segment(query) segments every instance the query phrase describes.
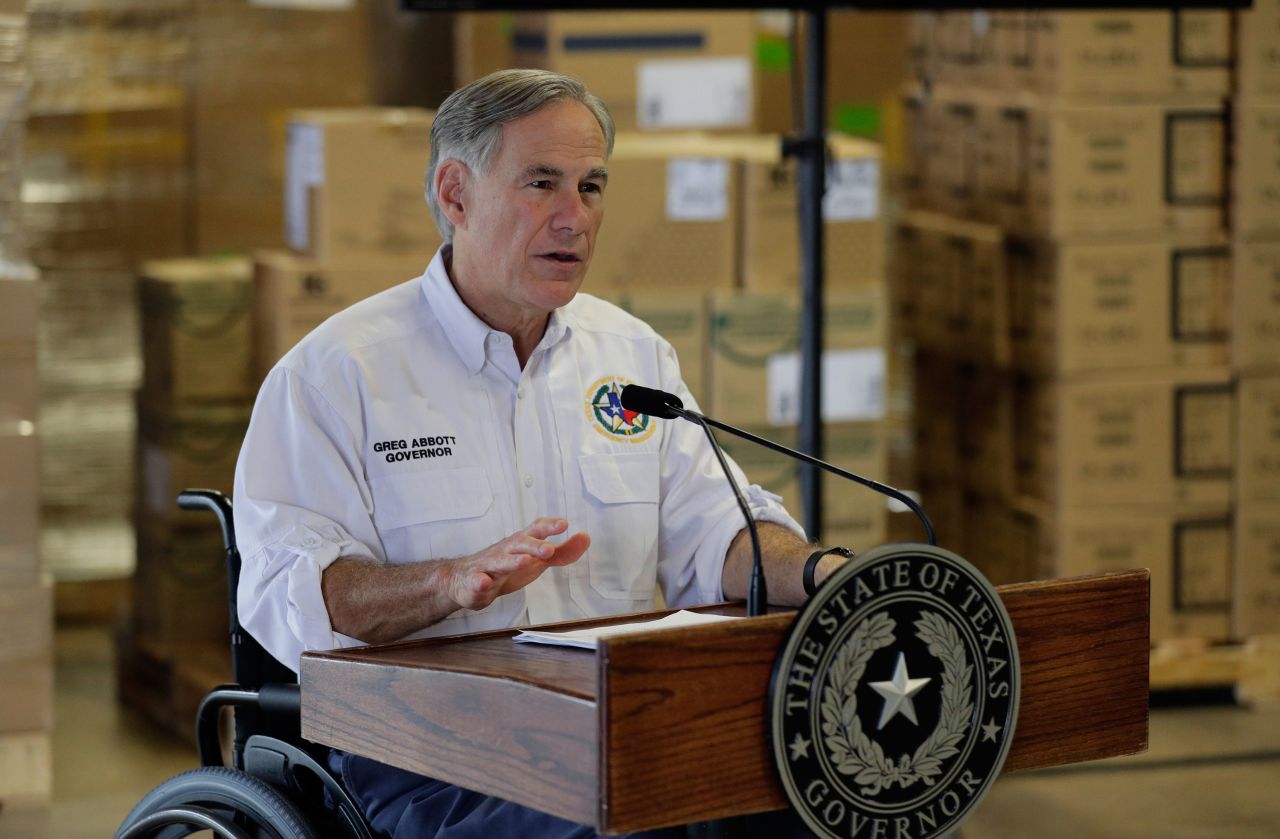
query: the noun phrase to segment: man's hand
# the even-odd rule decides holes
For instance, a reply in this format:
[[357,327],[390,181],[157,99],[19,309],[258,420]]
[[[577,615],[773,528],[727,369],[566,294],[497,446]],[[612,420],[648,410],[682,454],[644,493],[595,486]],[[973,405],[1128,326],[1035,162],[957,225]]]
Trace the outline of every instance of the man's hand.
[[590,537],[584,532],[575,533],[557,545],[546,540],[567,531],[569,523],[565,519],[543,517],[491,546],[470,556],[391,565],[358,558],[340,558],[326,568],[321,579],[322,593],[333,630],[369,643],[383,643],[397,640],[436,623],[461,608],[479,610],[489,606],[497,597],[526,587],[550,567],[568,565],[580,559],[590,545]]
[[546,540],[569,529],[565,519],[540,517],[523,529],[477,553],[450,561],[448,593],[457,607],[474,610],[483,609],[498,597],[518,590],[528,585],[550,567],[568,565],[578,560],[590,545],[590,537],[584,532],[575,533],[558,545]]

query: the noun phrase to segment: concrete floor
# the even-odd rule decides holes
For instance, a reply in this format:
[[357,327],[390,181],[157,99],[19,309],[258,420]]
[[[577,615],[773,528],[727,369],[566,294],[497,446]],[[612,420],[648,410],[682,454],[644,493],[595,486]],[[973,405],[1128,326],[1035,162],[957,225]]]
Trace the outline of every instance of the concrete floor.
[[[1218,839],[1272,839],[1280,835],[1280,708],[1247,710],[1229,705],[1153,710],[1150,752],[1136,757],[1001,778],[963,830],[964,839],[1079,839]],[[169,734],[159,733],[115,704],[110,637],[105,627],[62,628],[57,634],[57,728],[54,740],[55,792],[51,807],[9,806],[0,812],[0,837],[7,839],[93,839],[111,836],[125,814],[153,784],[196,765],[194,750]]]

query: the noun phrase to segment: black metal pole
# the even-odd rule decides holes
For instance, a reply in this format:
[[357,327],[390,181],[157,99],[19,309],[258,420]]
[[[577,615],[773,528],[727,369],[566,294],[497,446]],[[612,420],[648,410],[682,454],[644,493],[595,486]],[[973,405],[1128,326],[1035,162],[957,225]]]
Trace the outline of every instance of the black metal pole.
[[[821,371],[823,336],[824,235],[822,211],[826,173],[825,108],[826,90],[826,35],[827,13],[824,7],[805,12],[804,123],[798,147],[798,174],[802,270],[802,309],[801,332],[802,374],[799,449],[816,458],[823,458]],[[823,502],[820,470],[807,464],[801,467],[800,482],[804,508],[804,526],[811,539],[820,540]]]

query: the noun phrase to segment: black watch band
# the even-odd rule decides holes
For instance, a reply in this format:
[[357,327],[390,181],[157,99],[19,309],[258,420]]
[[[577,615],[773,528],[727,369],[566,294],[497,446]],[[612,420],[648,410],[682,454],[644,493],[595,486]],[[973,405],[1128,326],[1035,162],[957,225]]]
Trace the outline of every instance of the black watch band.
[[815,551],[808,558],[803,569],[802,581],[804,590],[807,596],[811,596],[816,592],[815,575],[817,565],[821,558],[832,553],[851,559],[854,555],[853,551],[843,547],[832,547]]

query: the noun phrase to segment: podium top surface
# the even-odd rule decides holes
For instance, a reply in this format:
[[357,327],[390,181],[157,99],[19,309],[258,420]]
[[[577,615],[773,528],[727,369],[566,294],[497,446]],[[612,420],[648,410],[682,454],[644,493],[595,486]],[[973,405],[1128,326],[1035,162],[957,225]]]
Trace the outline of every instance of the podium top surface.
[[[786,807],[767,742],[766,692],[775,655],[795,615],[791,610],[762,617],[607,638],[593,651],[513,642],[516,629],[303,655],[301,673],[303,734],[307,739],[534,807],[612,834]],[[1018,771],[1135,753],[1146,748],[1149,683],[1149,572],[1131,572],[998,587],[1017,634],[1022,670],[1022,701],[1005,771]],[[699,610],[743,615],[742,604],[721,604]],[[560,625],[565,628],[628,620],[624,617]]]

